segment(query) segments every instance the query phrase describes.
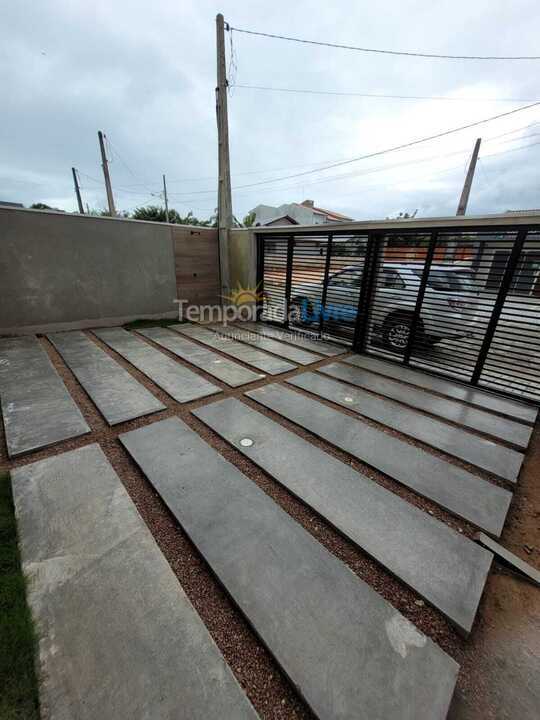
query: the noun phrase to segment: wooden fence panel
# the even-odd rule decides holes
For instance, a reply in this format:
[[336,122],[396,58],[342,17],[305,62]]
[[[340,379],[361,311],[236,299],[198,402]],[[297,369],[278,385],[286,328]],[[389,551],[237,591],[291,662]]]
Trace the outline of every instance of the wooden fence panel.
[[213,228],[173,227],[172,232],[175,262],[177,293],[178,299],[186,299],[192,304],[202,305],[219,303],[220,299],[218,231]]

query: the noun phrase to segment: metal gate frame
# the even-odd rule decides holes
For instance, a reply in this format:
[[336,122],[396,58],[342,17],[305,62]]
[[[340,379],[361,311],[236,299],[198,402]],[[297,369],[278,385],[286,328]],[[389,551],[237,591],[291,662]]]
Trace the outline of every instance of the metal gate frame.
[[[257,247],[257,280],[260,299],[264,294],[264,239],[287,239],[287,259],[285,289],[286,311],[290,305],[293,265],[293,252],[295,237],[309,238],[314,237],[328,238],[328,244],[323,283],[322,306],[325,307],[333,238],[341,236],[362,235],[368,238],[353,341],[351,350],[358,353],[374,355],[367,350],[368,328],[371,304],[382,243],[386,237],[423,234],[430,236],[427,252],[416,301],[408,344],[402,357],[384,357],[384,360],[409,367],[414,340],[438,238],[441,234],[478,233],[517,233],[504,271],[471,378],[467,381],[430,369],[420,368],[424,372],[455,381],[467,386],[478,386],[506,299],[509,294],[525,241],[530,232],[540,232],[540,222],[531,224],[517,223],[492,224],[493,220],[487,224],[461,223],[431,226],[420,223],[382,223],[380,228],[366,228],[364,223],[358,223],[355,227],[348,223],[345,227],[323,225],[318,229],[301,227],[266,229],[255,232]],[[519,394],[498,389],[494,390],[481,384],[483,389],[536,405],[540,402]],[[268,322],[289,329],[288,312],[286,312],[284,323]],[[259,300],[257,307],[257,320],[260,320],[264,301]],[[322,318],[318,333],[320,337],[322,329]]]

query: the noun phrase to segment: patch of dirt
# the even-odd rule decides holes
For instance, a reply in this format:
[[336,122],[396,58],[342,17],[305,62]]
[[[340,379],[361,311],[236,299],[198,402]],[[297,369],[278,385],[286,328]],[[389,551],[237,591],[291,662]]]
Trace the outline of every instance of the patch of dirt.
[[[450,719],[455,720],[534,720],[540,717],[540,588],[511,571],[496,559],[485,589],[483,599],[473,632],[466,646]],[[500,543],[506,548],[534,567],[540,568],[540,426],[537,425],[530,444]]]

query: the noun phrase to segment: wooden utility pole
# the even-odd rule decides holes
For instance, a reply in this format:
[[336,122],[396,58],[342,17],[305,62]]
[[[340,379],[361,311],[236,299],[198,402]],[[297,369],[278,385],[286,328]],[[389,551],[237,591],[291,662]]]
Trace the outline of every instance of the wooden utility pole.
[[169,223],[169,217],[168,200],[166,182],[165,174],[163,174],[163,190],[165,209],[166,218],[166,222]]
[[116,212],[114,202],[108,165],[108,161],[106,155],[104,141],[104,136],[102,131],[98,131],[98,136],[102,160],[102,165],[105,182],[109,213],[112,217],[116,216]]
[[457,216],[461,216],[465,215],[476,166],[478,156],[481,142],[481,138],[477,138],[465,180],[462,192],[456,214]]
[[216,17],[217,49],[217,72],[216,105],[218,136],[218,221],[221,291],[222,297],[228,295],[230,291],[229,260],[228,253],[228,235],[233,223],[228,128],[227,91],[226,65],[224,32],[225,26],[223,15],[219,13]]
[[85,215],[81,197],[77,173],[76,169],[72,166],[72,172],[76,196],[78,204],[79,213]]

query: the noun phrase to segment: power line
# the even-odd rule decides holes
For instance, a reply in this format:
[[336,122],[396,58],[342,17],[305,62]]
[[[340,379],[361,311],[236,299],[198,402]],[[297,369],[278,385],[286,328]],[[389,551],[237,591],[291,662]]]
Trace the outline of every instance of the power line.
[[91,181],[96,183],[101,186],[103,185],[103,181],[92,177],[83,172],[79,170],[78,169],[78,174],[86,178]]
[[451,55],[430,53],[412,52],[376,49],[321,41],[317,41],[250,30],[242,29],[227,25],[228,30],[251,35],[311,45],[321,46],[370,53],[436,59],[459,60],[475,60],[479,61],[492,60],[500,61],[503,60],[540,60],[540,56],[483,56]]
[[[241,172],[235,174],[236,176],[261,174],[277,172],[292,169],[305,167],[314,168],[313,173],[326,168],[320,166],[326,166],[329,161],[321,161],[314,163],[310,163],[287,167]],[[540,123],[536,122],[487,138],[486,142],[534,127]],[[148,197],[147,193],[139,193],[128,188],[139,186],[146,186],[146,183],[137,183],[131,186],[118,186],[117,191],[126,194],[130,194],[141,197],[143,196]],[[184,182],[214,179],[214,176],[203,176],[198,178],[185,178],[181,180],[177,180],[169,181],[169,183]],[[98,185],[102,186],[102,180],[99,180],[79,170],[79,174]],[[185,193],[169,193],[170,196],[176,198],[190,196],[196,192],[196,191]],[[426,161],[426,158],[414,161],[409,161],[399,165],[412,164]],[[465,148],[463,151],[453,152],[442,156],[455,155],[461,152],[466,152]],[[355,176],[350,174],[336,176],[340,178]],[[202,211],[209,211],[212,209],[206,208],[193,208]],[[529,134],[522,138],[516,138],[515,141],[524,139],[531,136]],[[188,204],[177,199],[176,202],[187,206]],[[216,191],[199,191],[205,194],[214,192]],[[427,159],[428,160],[435,159],[440,156],[434,156]],[[268,180],[269,183],[278,179],[274,178]],[[160,193],[152,193],[153,197]]]
[[[322,166],[328,164],[329,160],[323,160],[313,163],[307,163],[300,165],[294,165],[287,168],[268,168],[264,170],[252,170],[245,172],[235,173],[235,177],[242,175],[257,175],[308,167],[317,170]],[[416,160],[408,160],[405,162],[392,165],[387,167],[393,168],[408,165],[432,161],[440,158],[469,153],[469,146],[460,150],[443,154],[432,155],[426,158],[420,158]],[[492,142],[497,139],[503,137],[532,128],[540,124],[540,122],[529,123],[509,131],[488,137],[484,139],[485,143]],[[517,142],[521,140],[538,135],[538,133],[532,133],[518,138],[511,138],[501,142]],[[324,179],[322,182],[339,178],[355,177],[359,173],[346,173],[346,174]],[[169,196],[174,197],[178,196],[183,197],[191,195],[191,193],[174,193],[169,192]],[[214,180],[214,175],[197,178],[191,178],[192,181],[197,180]],[[383,166],[383,168],[369,169],[369,173],[388,169]],[[188,177],[181,181],[177,180],[172,182],[188,182]],[[298,185],[291,185],[291,190],[300,186]]]
[[[303,187],[334,182],[350,178],[363,178],[367,175],[380,172],[384,172],[400,168],[405,165],[417,163],[402,163],[398,165],[370,169],[366,172],[342,175],[330,178],[320,179],[305,183],[298,183],[284,187],[270,189],[269,192],[281,192],[289,190],[296,190]],[[379,187],[384,183],[384,187],[388,187],[390,182],[401,183],[404,179],[399,179],[392,181],[392,179],[382,179],[381,181],[368,184],[363,183],[360,189],[349,192],[340,192],[340,197],[355,195],[368,189]],[[426,179],[442,174],[458,170],[463,171],[463,165],[461,162],[459,165],[432,171],[428,174],[424,174],[419,176],[415,175],[408,179],[414,181]],[[508,153],[526,149],[540,144],[540,142],[535,142],[514,148],[485,155],[483,159],[491,159]],[[467,149],[459,153],[449,153],[443,157],[449,157],[450,155],[461,154],[466,155]],[[246,191],[243,193],[238,193],[237,196],[242,196],[250,194],[254,191]]]
[[[379,173],[383,173],[402,168],[407,166],[420,164],[424,162],[431,162],[436,159],[435,157],[395,164],[390,166],[374,167],[361,172],[347,173],[326,178],[313,180],[303,183],[298,183],[284,187],[272,188],[267,192],[281,192],[316,185],[332,183],[350,179],[363,178],[368,175]],[[509,149],[488,154],[482,157],[486,159],[502,155],[535,146],[540,144],[540,142],[536,142]],[[468,148],[464,150],[445,154],[439,157],[444,158],[459,155],[466,155]],[[237,193],[237,196],[244,196],[250,194],[255,191],[246,190],[242,193]],[[463,165],[459,164],[449,169],[459,169],[463,170]],[[442,172],[446,172],[447,170],[435,171],[426,177]],[[347,194],[355,194],[356,190],[352,193],[344,193]],[[366,187],[363,183],[362,190]],[[341,191],[339,195],[345,195]],[[383,180],[384,184],[389,181]]]
[[283,88],[243,84],[235,84],[230,86],[236,88],[289,93],[335,96],[348,96],[365,98],[386,99],[413,100],[427,100],[461,102],[510,102],[514,103],[523,102],[535,102],[535,99],[513,98],[467,98],[440,96],[404,95],[351,92],[333,91],[290,88]]
[[398,151],[459,132],[468,129],[482,125],[497,119],[517,113],[540,105],[540,101],[519,108],[456,128],[455,128],[389,148],[347,160],[333,163],[317,170],[310,170],[276,179],[260,181],[242,186],[238,186],[238,189],[245,187],[257,186],[280,180],[284,180],[307,175],[317,172],[354,163],[362,160],[371,158]]
[[[284,167],[235,172],[233,175],[235,177],[266,174],[278,172],[283,172],[300,168],[312,168],[319,169],[317,167],[327,165],[329,160],[306,163]],[[215,179],[215,175],[210,175],[191,178],[182,178],[167,180],[168,184],[175,184],[191,182],[196,182]],[[495,136],[486,139],[485,142],[496,138],[515,133],[534,126],[540,124],[540,122],[535,122]],[[168,193],[172,196],[176,194],[182,196],[190,193]],[[134,187],[141,184],[136,184],[132,185],[127,185],[122,187],[129,188]]]
[[525,126],[521,126],[512,130],[499,134],[487,139],[491,140],[519,132],[522,130],[527,130],[540,124],[540,121],[535,121],[537,122],[529,123]]
[[119,160],[129,173],[135,180],[139,181],[141,186],[146,188],[146,189],[151,195],[155,192],[150,188],[148,183],[142,182],[142,178],[136,175],[119,153],[117,148],[109,139],[107,140],[111,155],[115,157]]
[[[477,121],[432,135],[378,151],[342,161],[332,163],[317,169],[308,170],[290,175],[260,181],[243,185],[235,186],[234,190],[265,185],[272,183],[304,176],[341,166],[352,164],[367,159],[384,155],[411,147],[430,141],[451,135],[461,131],[482,125],[500,118],[509,116],[532,108],[540,105],[540,101],[518,108],[481,120]],[[214,193],[216,190],[203,190],[190,193],[183,193],[177,195],[194,195]]]

